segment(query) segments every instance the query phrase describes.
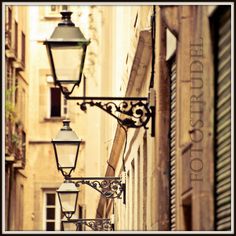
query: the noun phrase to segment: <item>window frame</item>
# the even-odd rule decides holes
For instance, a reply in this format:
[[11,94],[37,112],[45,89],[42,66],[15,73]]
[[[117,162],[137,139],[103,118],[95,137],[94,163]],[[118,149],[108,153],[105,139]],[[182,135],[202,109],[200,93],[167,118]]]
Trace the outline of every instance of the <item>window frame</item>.
[[[68,103],[64,96],[61,93],[60,110],[60,116],[51,116],[51,107],[52,103],[51,98],[51,88],[55,88],[60,89],[56,87],[55,87],[51,81],[47,80],[48,86],[48,105],[47,118],[50,119],[65,118],[68,113]],[[47,76],[48,78],[48,75]]]
[[[60,5],[52,4],[48,6],[45,6],[45,11],[44,18],[61,18],[60,12],[65,9],[62,8],[65,6],[67,6],[67,10],[69,10],[69,6],[67,5]],[[51,7],[54,6],[56,7],[56,10],[54,11],[51,10]]]
[[[50,231],[46,229],[46,223],[49,222],[53,222],[55,223],[55,227],[53,231],[60,231],[61,229],[61,218],[62,218],[60,205],[58,197],[56,193],[56,190],[48,189],[43,191],[43,206],[42,223],[42,227],[44,231]],[[50,219],[49,220],[45,217],[47,217],[47,211],[46,213],[47,207],[48,206],[50,207],[48,208],[53,208],[53,206],[55,206],[55,218],[54,220]],[[47,194],[54,194],[55,196],[55,205],[51,205],[47,205]]]

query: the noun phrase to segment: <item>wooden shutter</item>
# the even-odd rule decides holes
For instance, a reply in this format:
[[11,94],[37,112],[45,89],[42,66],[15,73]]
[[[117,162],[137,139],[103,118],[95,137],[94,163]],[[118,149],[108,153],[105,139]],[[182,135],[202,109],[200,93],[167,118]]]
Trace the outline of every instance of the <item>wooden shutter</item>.
[[222,11],[215,16],[218,18],[217,36],[216,55],[217,56],[216,63],[217,66],[216,71],[216,85],[215,96],[216,100],[215,109],[215,134],[216,156],[216,191],[215,195],[216,199],[216,230],[231,230],[231,71],[231,33],[230,10],[229,6],[226,10]]
[[175,60],[172,60],[170,67],[171,67],[170,76],[170,90],[171,88],[170,95],[170,100],[171,98],[170,105],[171,103],[170,110],[170,219],[170,226],[171,230],[176,230],[176,146],[176,95],[176,64]]

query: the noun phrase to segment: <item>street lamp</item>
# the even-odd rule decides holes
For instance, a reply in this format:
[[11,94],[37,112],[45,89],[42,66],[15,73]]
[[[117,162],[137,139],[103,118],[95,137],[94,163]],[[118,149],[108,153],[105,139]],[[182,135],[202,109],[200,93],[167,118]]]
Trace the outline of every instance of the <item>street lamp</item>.
[[149,93],[148,97],[85,97],[85,78],[84,81],[84,95],[81,97],[71,95],[75,87],[80,85],[82,77],[83,70],[87,46],[91,41],[86,40],[79,28],[75,26],[73,22],[71,22],[71,16],[72,12],[63,11],[61,12],[62,20],[55,29],[50,39],[43,42],[46,46],[50,63],[52,73],[55,85],[58,85],[67,100],[81,100],[82,102],[78,104],[81,110],[85,111],[88,105],[92,107],[95,106],[106,112],[117,120],[119,124],[131,128],[138,128],[143,127],[147,130],[147,124],[151,118],[152,122],[151,129],[151,136],[154,136],[155,126],[155,91],[152,86],[149,89]]
[[67,182],[75,184],[76,187],[78,187],[82,184],[85,184],[91,187],[100,193],[107,198],[122,198],[123,193],[123,199],[125,203],[125,184],[124,180],[120,177],[71,177],[71,172],[76,168],[79,150],[80,144],[82,142],[71,128],[69,125],[70,120],[63,120],[63,127],[59,131],[55,138],[52,140],[58,171],[59,169]]
[[51,68],[55,85],[59,86],[64,95],[72,93],[75,85],[79,85],[80,81],[81,81],[85,58],[87,45],[91,42],[85,38],[81,31],[79,27],[75,27],[75,24],[71,20],[71,16],[72,12],[68,11],[61,11],[62,20],[55,29],[50,39],[45,40],[44,43],[46,46]]
[[68,181],[65,181],[60,187],[57,191],[58,196],[61,207],[61,209],[64,215],[67,219],[70,219],[75,212],[76,210],[77,203],[79,191],[76,187],[75,184]]
[[53,145],[56,159],[57,166],[58,170],[60,170],[64,177],[69,176],[70,176],[72,170],[74,170],[76,166],[78,155],[80,145],[81,141],[73,130],[69,127],[70,120],[63,120],[63,126],[58,133],[55,139],[52,140]]

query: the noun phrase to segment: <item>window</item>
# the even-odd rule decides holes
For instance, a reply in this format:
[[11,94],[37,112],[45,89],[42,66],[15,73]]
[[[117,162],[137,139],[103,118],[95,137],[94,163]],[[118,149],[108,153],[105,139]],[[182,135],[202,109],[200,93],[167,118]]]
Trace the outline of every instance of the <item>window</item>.
[[44,194],[44,205],[43,224],[43,229],[47,231],[51,231],[60,230],[61,226],[61,221],[62,215],[61,213],[59,201],[55,191],[45,191]]
[[[6,65],[7,69],[6,71],[8,72],[6,73],[7,79],[7,87],[8,91],[10,89],[12,89],[13,84],[13,80],[12,76],[13,74],[13,70],[12,63],[8,61],[7,61]],[[10,97],[12,97],[11,95]]]
[[50,110],[51,117],[60,117],[61,115],[61,93],[59,88],[50,88],[51,94],[50,92],[51,100],[51,112]]
[[54,5],[51,5],[50,8],[51,12],[57,12],[58,10],[57,11],[58,6]]
[[23,164],[25,164],[26,156],[26,134],[23,130],[22,133],[22,158]]
[[[62,96],[59,88],[55,87],[49,87],[49,94],[50,92],[49,99],[50,99],[49,104],[49,113],[48,117],[50,118],[59,117],[65,117],[68,112],[68,107],[67,100]],[[49,84],[52,82],[47,79]],[[48,75],[47,77],[49,78]]]
[[12,28],[12,10],[9,6],[8,8],[8,19],[7,24],[8,28],[7,28],[10,32]]
[[19,230],[23,230],[23,222],[24,216],[23,218],[24,212],[24,187],[21,183],[20,187],[19,202],[19,208],[18,215],[19,213],[18,217],[19,216],[18,228]]
[[15,104],[17,104],[18,100],[18,78],[16,78],[15,83]]
[[68,10],[68,6],[66,5],[51,5],[46,7],[45,16],[46,18],[61,17],[60,14],[60,12],[64,10]]
[[15,52],[16,58],[18,55],[18,24],[16,20],[15,22]]
[[66,5],[62,5],[62,10],[68,10],[68,6]]
[[10,48],[11,44],[11,39],[12,23],[12,10],[9,6],[7,9],[7,13],[6,26],[5,32],[6,36],[6,43]]
[[46,88],[48,91],[48,103],[47,101],[48,107],[46,116],[47,118],[45,119],[57,118],[61,118],[66,116],[68,112],[68,106],[67,101],[60,91],[60,89],[59,88],[54,86],[53,79],[53,78],[50,74],[46,74],[48,75],[45,75],[48,87]]
[[25,119],[26,113],[26,92],[24,88],[22,88],[21,91],[20,95],[19,93],[20,97],[19,95],[20,99],[20,113],[21,119],[24,125],[26,121]]
[[66,5],[59,6],[57,5],[51,5],[50,7],[50,11],[53,13],[57,13],[63,10],[68,10],[68,6]]
[[21,37],[22,41],[21,48],[21,60],[23,65],[25,66],[25,35],[22,31],[21,35],[22,33]]

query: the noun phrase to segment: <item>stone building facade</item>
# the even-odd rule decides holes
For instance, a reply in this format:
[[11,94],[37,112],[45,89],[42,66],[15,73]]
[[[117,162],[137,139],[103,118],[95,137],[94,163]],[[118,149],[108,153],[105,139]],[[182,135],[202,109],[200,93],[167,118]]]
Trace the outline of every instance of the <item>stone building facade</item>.
[[21,7],[9,6],[3,7],[5,32],[5,45],[4,64],[5,70],[3,80],[5,83],[5,160],[5,192],[5,230],[11,230],[16,228],[20,230],[23,229],[23,220],[21,216],[25,213],[23,209],[26,201],[24,193],[27,174],[25,170],[25,166],[27,162],[26,158],[28,153],[28,87],[29,83],[28,50],[29,40],[28,33],[28,27],[27,8],[23,6]]

